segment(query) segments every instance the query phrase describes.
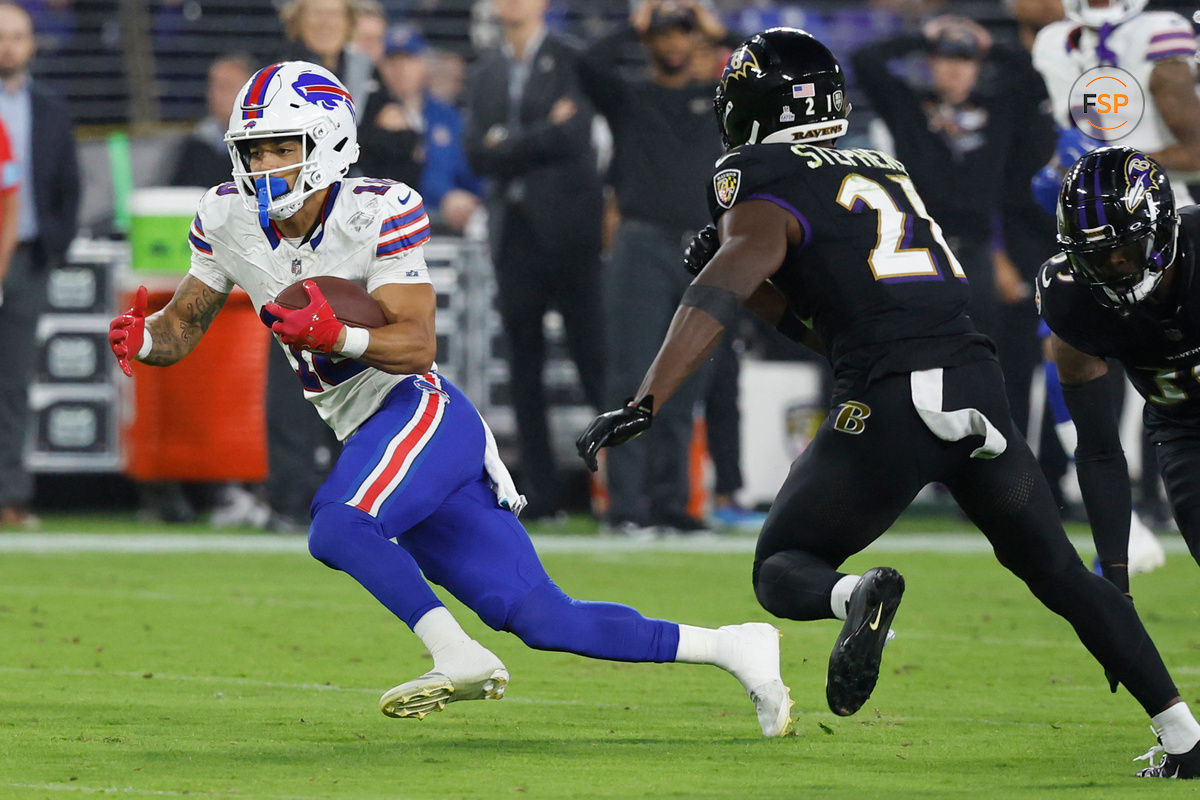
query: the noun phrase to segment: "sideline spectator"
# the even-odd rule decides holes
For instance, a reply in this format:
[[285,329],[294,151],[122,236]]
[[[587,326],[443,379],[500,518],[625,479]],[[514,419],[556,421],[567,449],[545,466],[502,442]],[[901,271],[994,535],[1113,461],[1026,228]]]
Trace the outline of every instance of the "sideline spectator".
[[481,54],[470,76],[465,142],[469,162],[478,174],[491,180],[488,201],[492,254],[498,285],[498,304],[508,338],[511,393],[519,438],[521,482],[530,501],[525,518],[555,515],[559,508],[558,477],[550,442],[543,371],[546,356],[542,317],[552,306],[562,314],[567,342],[588,402],[598,408],[602,398],[604,364],[599,261],[602,194],[591,137],[593,113],[578,91],[576,50],[544,27],[547,0],[495,0],[494,11],[503,32],[502,46]]
[[209,187],[228,181],[231,176],[231,163],[224,137],[238,92],[256,69],[251,55],[242,53],[232,53],[219,56],[209,65],[206,98],[207,115],[195,127],[184,143],[170,180],[170,185]]
[[23,465],[23,449],[30,418],[27,394],[34,367],[36,323],[46,301],[46,285],[50,268],[62,261],[76,232],[76,218],[80,189],[73,128],[67,106],[31,81],[29,67],[36,50],[32,19],[23,7],[13,2],[0,2],[0,118],[7,130],[26,190],[18,191],[18,241],[3,279],[4,302],[0,307],[0,338],[6,349],[5,367],[0,373],[0,526],[34,526],[36,521],[29,509],[33,495],[33,479]]
[[385,55],[384,41],[388,28],[388,23],[385,9],[378,0],[352,0],[357,12],[351,44],[357,51],[367,54],[371,59],[372,63],[378,66]]
[[320,64],[335,74],[343,83],[352,96],[357,107],[362,107],[367,97],[378,85],[370,55],[349,46],[355,31],[358,9],[350,0],[290,0],[279,12],[288,43],[284,49],[280,60],[306,60]]
[[364,150],[359,162],[365,174],[399,180],[417,188],[434,223],[460,234],[480,204],[481,182],[471,171],[462,146],[462,119],[459,110],[435,98],[429,91],[428,47],[421,34],[406,26],[395,26],[388,33],[385,43],[385,58],[380,62],[381,90],[372,95],[362,113],[359,134]]
[[3,291],[4,283],[18,239],[19,203],[18,193],[20,181],[20,169],[13,152],[7,130],[0,121],[0,306],[3,305],[4,296]]
[[433,50],[429,56],[430,67],[429,92],[440,101],[455,107],[460,107],[465,90],[467,70],[466,63],[462,56],[450,50]]
[[[1017,101],[1006,82],[1008,77],[1027,68],[1027,55],[993,43],[990,34],[973,20],[946,15],[927,20],[920,34],[904,34],[875,42],[853,53],[851,60],[860,88],[889,128],[897,157],[904,162],[932,217],[939,221],[948,243],[967,273],[971,290],[970,315],[981,331],[996,339],[1002,303],[1029,300],[1029,285],[1012,271],[1009,259],[999,259],[999,281],[1005,295],[1002,301],[998,291],[992,232],[1003,199],[1010,144],[1022,126],[1051,124],[1044,116],[1031,119],[1018,115]],[[923,54],[931,83],[927,88],[890,72],[889,61]],[[1004,78],[996,88],[980,78],[986,58]]]
[[[628,21],[589,46],[580,63],[581,85],[612,128],[614,153],[610,173],[621,218],[606,267],[604,289],[607,337],[606,404],[619,404],[653,359],[690,277],[681,266],[682,248],[708,219],[704,180],[679,177],[707,175],[723,149],[712,123],[713,77],[699,72],[711,42],[727,40],[729,34],[709,11],[695,2],[641,2]],[[610,502],[608,526],[630,534],[649,525],[682,532],[704,530],[705,524],[688,513],[688,451],[693,429],[693,408],[707,384],[706,375],[686,382],[677,401],[657,414],[655,428],[639,441],[609,452],[606,473]],[[640,41],[649,62],[649,74],[628,78],[618,69],[612,54]]]

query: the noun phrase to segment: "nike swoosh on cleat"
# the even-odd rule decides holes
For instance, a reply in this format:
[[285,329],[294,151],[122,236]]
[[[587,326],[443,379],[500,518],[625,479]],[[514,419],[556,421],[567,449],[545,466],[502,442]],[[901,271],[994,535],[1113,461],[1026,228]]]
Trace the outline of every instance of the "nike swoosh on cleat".
[[881,620],[882,604],[877,607],[877,612],[873,621],[869,623],[868,627],[873,631],[878,629]]

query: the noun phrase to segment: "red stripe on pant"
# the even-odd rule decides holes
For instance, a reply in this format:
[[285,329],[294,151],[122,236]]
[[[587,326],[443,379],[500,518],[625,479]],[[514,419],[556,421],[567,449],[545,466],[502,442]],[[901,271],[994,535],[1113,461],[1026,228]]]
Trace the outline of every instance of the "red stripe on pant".
[[419,422],[396,448],[387,466],[372,484],[359,503],[354,507],[369,513],[379,497],[400,470],[409,455],[431,427],[440,407],[442,399],[438,394],[428,393],[426,396],[429,400]]

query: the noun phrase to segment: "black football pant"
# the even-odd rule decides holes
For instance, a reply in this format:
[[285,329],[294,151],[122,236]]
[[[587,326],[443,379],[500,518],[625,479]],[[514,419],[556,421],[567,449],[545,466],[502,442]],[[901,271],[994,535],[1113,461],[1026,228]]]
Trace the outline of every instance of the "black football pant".
[[1194,559],[1200,564],[1200,431],[1183,431],[1176,429],[1160,429],[1150,432],[1150,439],[1153,444],[1162,475],[1167,496],[1180,531]]
[[[1158,713],[1178,692],[1130,601],[1112,584],[1087,570],[1065,536],[1048,486],[1032,454],[1010,419],[998,363],[987,360],[944,370],[943,410],[973,408],[983,412],[1008,441],[1004,453],[993,459],[971,458],[971,452],[983,442],[977,435],[952,443],[934,437],[914,408],[908,374],[880,378],[854,400],[869,408],[869,416],[858,415],[858,422],[839,413],[846,405],[836,406],[807,449],[794,464],[768,516],[758,542],[753,575],[756,594],[764,608],[779,617],[802,620],[834,617],[829,603],[833,586],[844,574],[835,570],[845,559],[867,547],[890,526],[926,483],[942,481],[971,520],[988,538],[999,561],[1023,580],[1042,603],[1066,619],[1095,658],[1124,684],[1150,714]],[[838,418],[851,433],[835,428]]]

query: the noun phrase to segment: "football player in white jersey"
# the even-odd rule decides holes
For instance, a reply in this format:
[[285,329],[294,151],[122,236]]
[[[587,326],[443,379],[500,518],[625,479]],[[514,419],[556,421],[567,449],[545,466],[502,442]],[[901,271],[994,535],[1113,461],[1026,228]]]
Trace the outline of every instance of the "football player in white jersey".
[[[1134,129],[1117,142],[1148,154],[1169,174],[1176,192],[1176,206],[1194,203],[1185,186],[1189,177],[1200,178],[1200,99],[1197,94],[1195,57],[1198,49],[1191,22],[1171,11],[1144,11],[1148,0],[1063,0],[1066,18],[1043,27],[1037,34],[1031,55],[1047,86],[1056,123],[1065,131],[1073,130],[1069,96],[1075,80],[1089,69],[1100,66],[1116,66],[1131,74],[1146,95],[1145,113]],[[1102,146],[1105,142],[1091,141],[1091,148]],[[1060,164],[1064,172],[1071,162]]]
[[[761,729],[769,737],[789,731],[791,701],[779,675],[779,632],[764,622],[710,629],[647,618],[626,605],[570,599],[548,576],[516,516],[524,502],[499,458],[490,432],[469,400],[436,370],[435,296],[421,251],[430,231],[419,194],[402,183],[344,176],[359,152],[352,98],[330,72],[308,62],[284,62],[257,71],[240,92],[226,135],[235,180],[213,188],[203,197],[191,229],[192,267],[166,308],[146,317],[146,290],[140,287],[135,305],[112,321],[109,343],[123,370],[131,375],[131,358],[159,367],[175,363],[193,349],[236,284],[246,291],[290,357],[307,395],[345,444],[337,463],[312,503],[309,550],[321,562],[350,574],[417,634],[433,657],[433,670],[386,692],[379,703],[388,716],[421,718],[451,701],[502,698],[510,674],[499,658],[465,633],[425,580],[444,586],[496,630],[511,631],[532,647],[614,660],[705,663],[722,667],[737,677],[754,701]],[[315,283],[305,283],[311,304],[293,312],[271,302],[279,291],[302,278],[333,274],[357,282],[379,303],[388,324],[371,330],[346,326],[338,320]]]

